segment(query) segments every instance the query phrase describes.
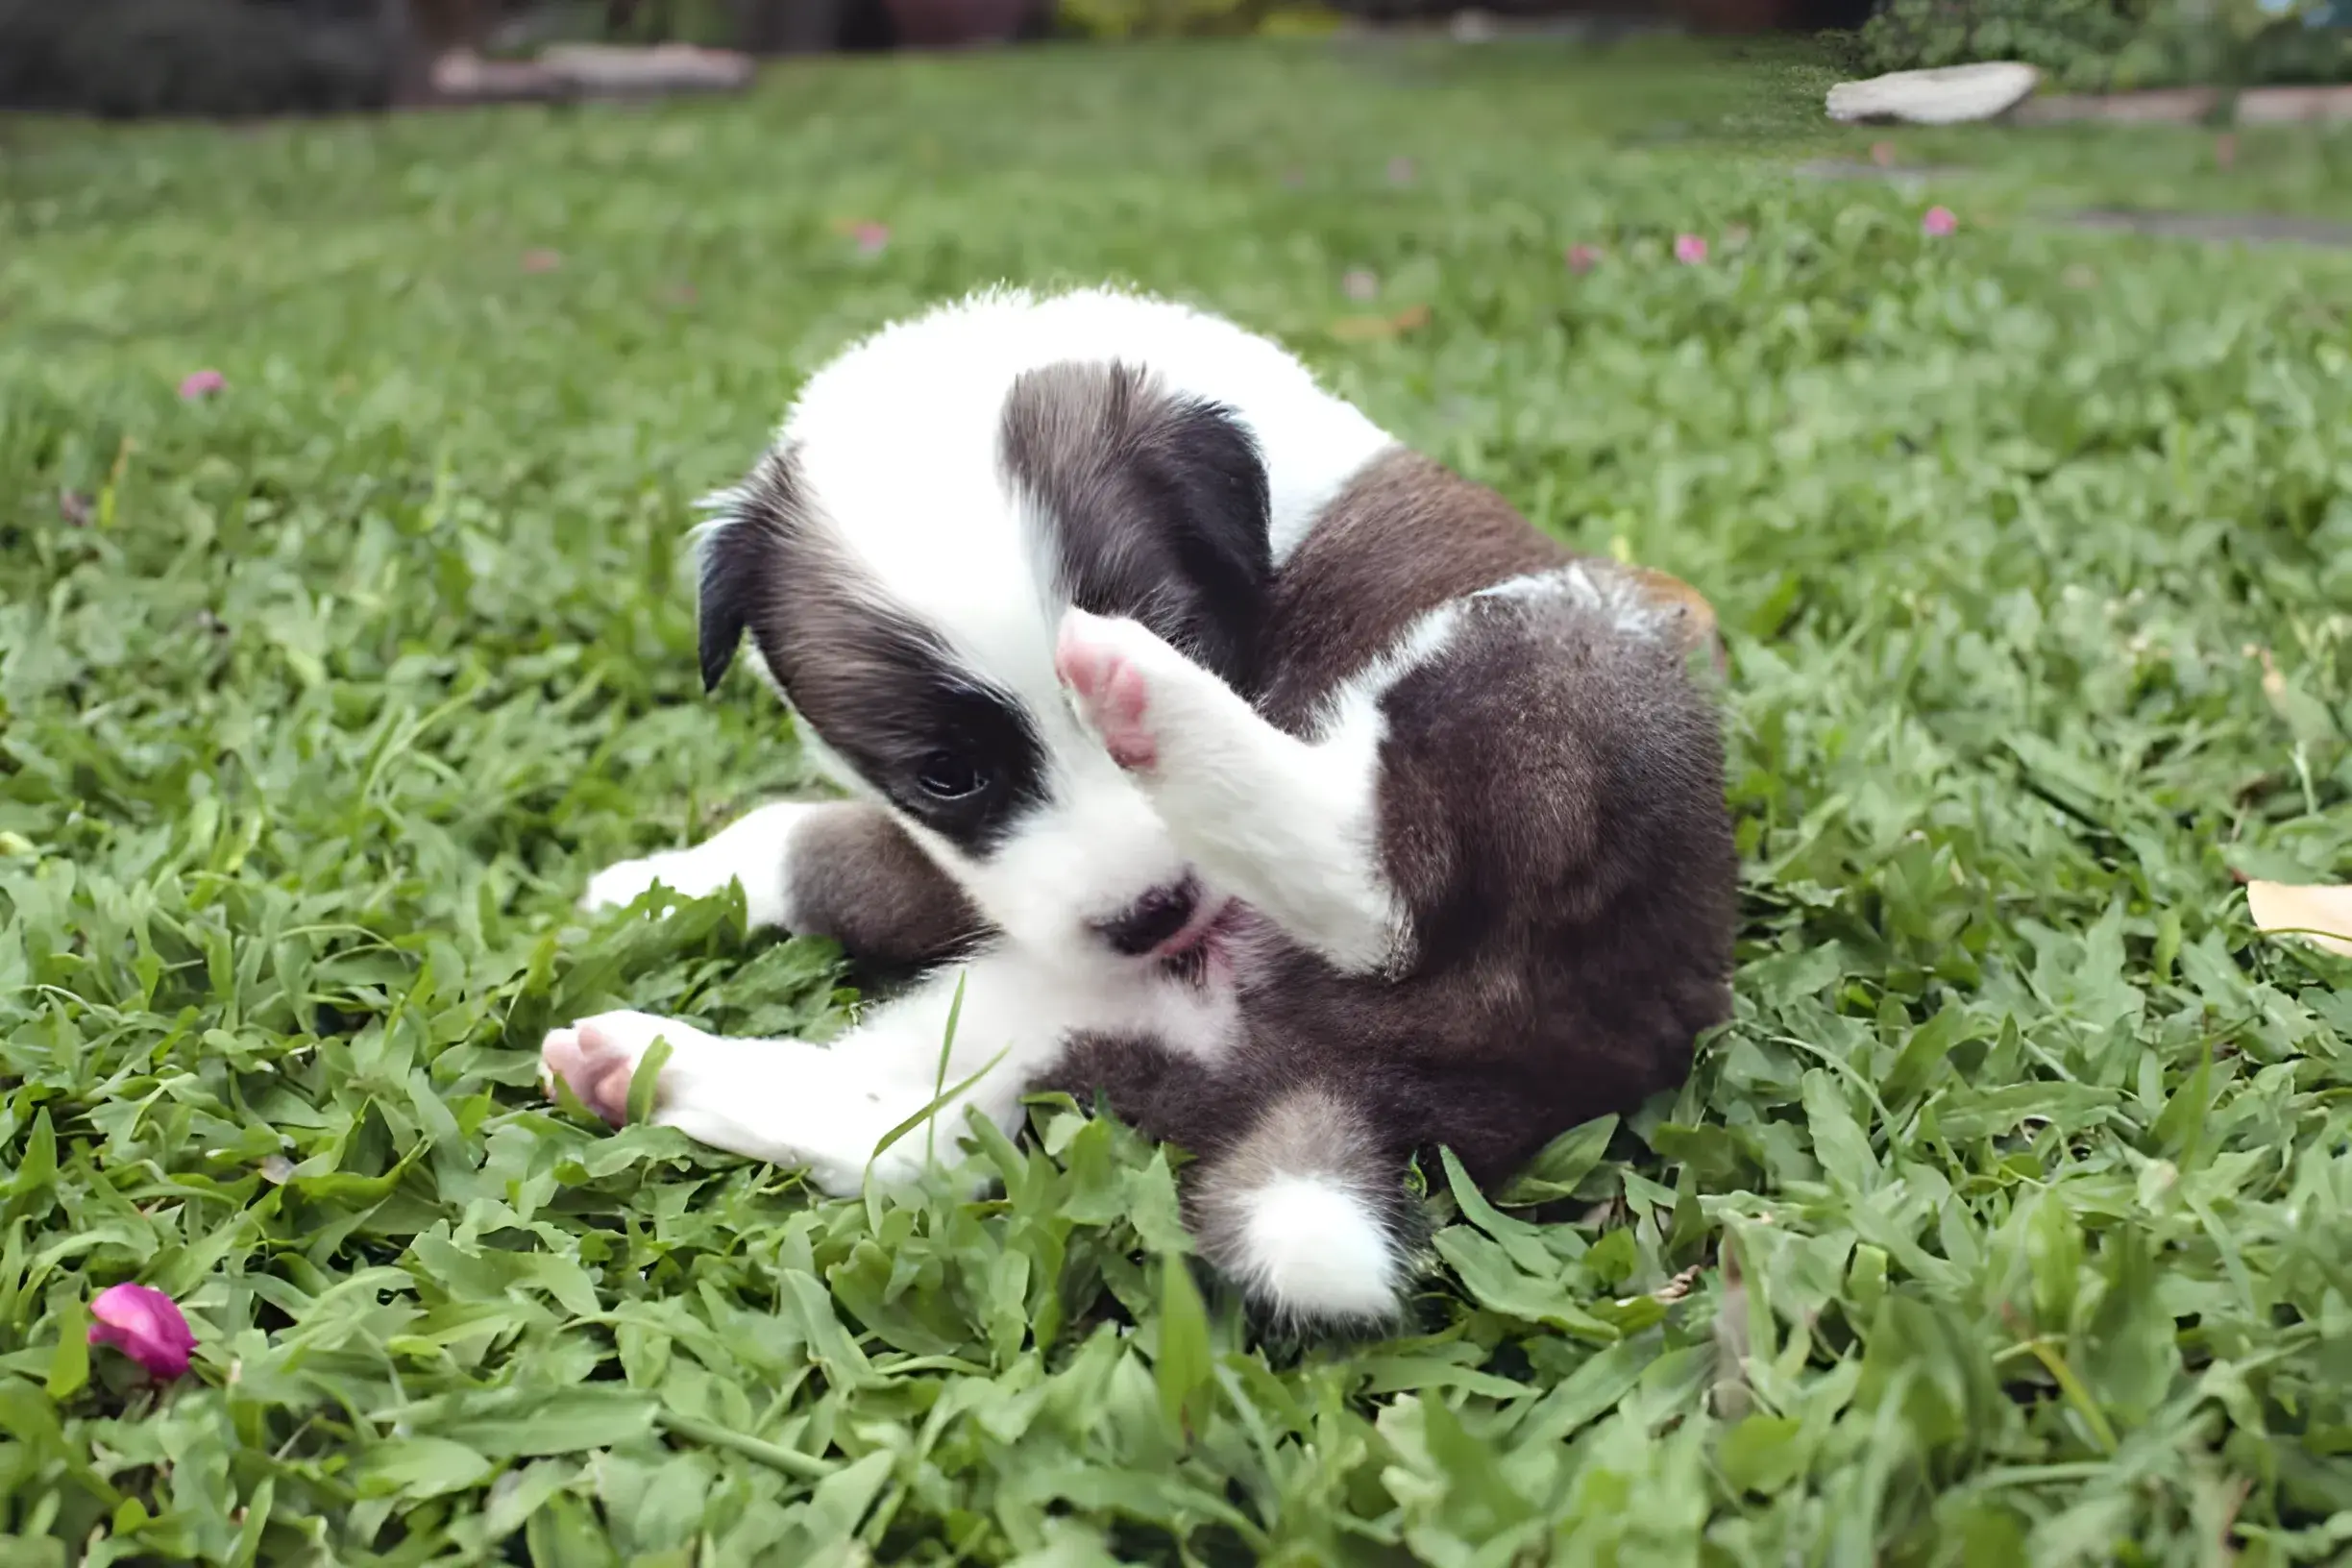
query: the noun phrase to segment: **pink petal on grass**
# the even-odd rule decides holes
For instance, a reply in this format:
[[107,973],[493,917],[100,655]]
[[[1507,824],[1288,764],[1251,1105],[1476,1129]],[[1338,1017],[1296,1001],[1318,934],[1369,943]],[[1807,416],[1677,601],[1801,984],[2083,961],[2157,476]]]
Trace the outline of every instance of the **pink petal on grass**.
[[1566,264],[1571,272],[1579,274],[1588,273],[1597,265],[1603,254],[1599,248],[1585,244],[1570,245],[1565,254]]
[[100,1292],[88,1309],[94,1321],[86,1335],[91,1344],[112,1346],[131,1358],[159,1382],[184,1376],[196,1340],[180,1309],[164,1292],[140,1285],[124,1282]]
[[1703,264],[1707,258],[1708,249],[1707,241],[1697,233],[1678,233],[1674,242],[1674,255],[1678,262],[1687,265]]
[[196,401],[224,391],[227,384],[224,376],[216,370],[203,368],[186,376],[179,385],[178,394],[184,401]]
[[1957,230],[1957,220],[1955,214],[1948,208],[1938,206],[1930,208],[1923,214],[1921,224],[1922,232],[1928,236],[1941,237],[1949,235]]
[[878,256],[886,249],[891,237],[891,230],[887,225],[876,222],[862,222],[853,226],[850,232],[859,256]]

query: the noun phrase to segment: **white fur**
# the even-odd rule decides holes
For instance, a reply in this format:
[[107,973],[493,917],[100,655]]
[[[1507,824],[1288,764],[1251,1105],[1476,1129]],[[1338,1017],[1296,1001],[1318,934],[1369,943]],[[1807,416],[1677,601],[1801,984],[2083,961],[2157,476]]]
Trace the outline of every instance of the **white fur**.
[[[996,433],[1005,398],[1017,376],[1060,361],[1114,358],[1154,372],[1173,391],[1225,404],[1257,438],[1269,479],[1272,551],[1279,565],[1349,481],[1395,441],[1351,404],[1321,388],[1305,366],[1281,347],[1230,322],[1172,302],[1114,289],[1090,289],[1039,297],[1023,289],[990,290],[883,329],[844,353],[810,379],[781,428],[778,438],[828,455],[823,471],[808,470],[817,490],[863,515],[894,510],[927,548],[972,525],[975,501],[995,494]],[[949,598],[961,603],[968,590],[946,560],[937,562]],[[912,451],[902,435],[912,426],[925,432]],[[919,494],[937,504],[907,506]]]
[[[1066,360],[1117,359],[1153,373],[1169,390],[1223,404],[1256,439],[1268,474],[1273,549],[1279,561],[1340,490],[1394,441],[1273,343],[1184,306],[1112,290],[1089,290],[1041,298],[1010,289],[985,293],[878,331],[811,377],[775,438],[794,451],[800,482],[841,540],[896,603],[941,632],[961,656],[1022,700],[1045,746],[1053,805],[1006,852],[975,865],[918,830],[917,836],[1015,941],[1037,945],[1075,943],[1089,923],[1117,914],[1140,892],[1183,875],[1187,861],[1145,798],[1088,739],[1066,705],[1052,659],[1060,604],[1036,551],[1038,531],[1000,470],[999,434],[1005,399],[1022,373]],[[810,754],[845,788],[863,786],[820,745]]]
[[1238,1255],[1227,1263],[1252,1294],[1295,1316],[1345,1321],[1383,1318],[1394,1312],[1403,1271],[1390,1240],[1361,1198],[1339,1180],[1324,1175],[1289,1174],[1276,1177],[1242,1200],[1245,1212],[1238,1237]]
[[[904,1182],[919,1168],[929,1149],[947,1155],[966,1127],[966,1107],[975,1108],[1008,1133],[1017,1129],[1024,1086],[1052,1062],[1070,1030],[1089,1028],[1147,1033],[1174,1048],[1213,1055],[1233,1034],[1236,1005],[1232,992],[1128,984],[1106,968],[1090,975],[1010,947],[934,974],[868,1016],[832,1044],[715,1037],[681,1022],[636,1012],[608,1012],[551,1035],[547,1049],[551,1058],[561,1037],[600,1061],[632,1068],[658,1037],[673,1047],[657,1082],[655,1119],[715,1148],[781,1164],[805,1164],[818,1187],[839,1196],[860,1191],[870,1164],[885,1187]],[[936,1112],[935,1140],[915,1133],[874,1160],[877,1145],[891,1130],[993,1062],[993,1069]]]
[[1550,571],[1517,576],[1480,591],[1475,597],[1509,600],[1562,598],[1605,616],[1612,629],[1620,634],[1654,639],[1665,632],[1669,618],[1643,585],[1628,574],[1578,561]]
[[629,904],[657,882],[687,897],[700,898],[722,892],[732,882],[739,882],[745,890],[747,922],[753,927],[791,927],[795,912],[788,906],[787,840],[814,807],[806,803],[784,801],[762,805],[700,845],[613,865],[591,876],[580,907],[592,911]]
[[1417,625],[1393,656],[1345,685],[1311,742],[1274,729],[1231,689],[1137,622],[1096,617],[1072,609],[1064,632],[1112,649],[1143,675],[1148,693],[1143,723],[1155,740],[1158,761],[1137,774],[1155,810],[1213,887],[1251,904],[1342,968],[1364,973],[1391,965],[1409,946],[1406,914],[1379,865],[1377,838],[1379,751],[1386,730],[1377,700],[1398,674],[1440,648],[1453,620],[1441,612]]

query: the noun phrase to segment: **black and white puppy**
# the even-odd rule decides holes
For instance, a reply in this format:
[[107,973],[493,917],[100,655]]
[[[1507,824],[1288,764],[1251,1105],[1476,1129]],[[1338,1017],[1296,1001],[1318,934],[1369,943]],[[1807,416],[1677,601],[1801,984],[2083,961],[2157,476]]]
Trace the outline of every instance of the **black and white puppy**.
[[1688,654],[1714,637],[1705,604],[1671,579],[1559,548],[1494,495],[1405,450],[1273,344],[1193,309],[1120,292],[989,293],[882,331],[812,378],[769,452],[701,536],[700,664],[715,685],[747,632],[761,670],[799,717],[801,741],[852,800],[763,806],[698,846],[610,868],[590,884],[591,907],[629,901],[656,881],[694,896],[741,883],[753,922],[839,938],[855,960],[928,973],[832,1044],[721,1038],[643,1013],[607,1013],[548,1036],[543,1066],[615,1121],[647,1046],[667,1037],[654,1118],[726,1151],[806,1167],[831,1192],[909,1175],[926,1140],[875,1144],[938,1093],[950,1003],[964,987],[945,1084],[999,1062],[941,1114],[952,1129],[969,1105],[1013,1131],[1026,1091],[1065,1088],[1191,1150],[1187,1212],[1204,1256],[1273,1311],[1312,1326],[1377,1322],[1394,1312],[1409,1272],[1404,1172],[1414,1154],[1449,1145],[1476,1179],[1501,1178],[1558,1132],[1678,1080],[1699,1031],[1726,1017],[1736,875],[1716,711]]

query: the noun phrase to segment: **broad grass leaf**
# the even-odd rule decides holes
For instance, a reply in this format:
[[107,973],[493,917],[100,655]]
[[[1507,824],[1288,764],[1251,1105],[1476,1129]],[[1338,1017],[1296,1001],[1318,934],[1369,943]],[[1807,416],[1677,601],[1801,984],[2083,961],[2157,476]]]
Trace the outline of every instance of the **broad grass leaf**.
[[1866,1194],[1876,1186],[1879,1170],[1868,1139],[1847,1102],[1843,1083],[1825,1068],[1808,1069],[1802,1078],[1802,1101],[1811,1134],[1814,1156],[1834,1181],[1856,1196]]
[[1591,1354],[1527,1410],[1513,1433],[1514,1441],[1527,1444],[1558,1441],[1613,1409],[1632,1390],[1657,1358],[1659,1348],[1654,1335],[1627,1339]]
[[1776,953],[1744,966],[1737,976],[1741,988],[1768,1008],[1785,1008],[1803,998],[1814,996],[1839,980],[1850,966],[1848,956],[1839,943],[1827,943]]
[[2181,1366],[2175,1323],[2160,1293],[2156,1268],[2145,1239],[2137,1233],[2123,1230],[2116,1235],[2102,1253],[2103,1290],[2081,1347],[2078,1362],[2085,1384],[2123,1430],[2145,1421],[2166,1396]]
[[778,1315],[809,1348],[810,1355],[824,1368],[827,1377],[845,1388],[862,1386],[875,1379],[871,1363],[837,1317],[829,1292],[821,1282],[801,1270],[786,1268],[779,1276]]
[[1727,1483],[1737,1490],[1757,1493],[1776,1493],[1795,1480],[1806,1468],[1807,1457],[1801,1435],[1803,1423],[1793,1417],[1750,1414],[1725,1430],[1717,1444],[1715,1459]]
[[1616,1134],[1618,1120],[1613,1115],[1585,1121],[1554,1139],[1503,1188],[1503,1201],[1518,1209],[1574,1195],[1608,1152],[1608,1142]]
[[1473,1227],[1458,1225],[1440,1230],[1433,1240],[1438,1254],[1454,1269],[1471,1297],[1482,1307],[1525,1321],[1547,1324],[1597,1343],[1611,1343],[1620,1337],[1618,1331],[1572,1301],[1561,1277],[1566,1265],[1556,1265],[1549,1278],[1525,1273],[1506,1248]]
[[1442,1148],[1440,1154],[1450,1191],[1464,1217],[1503,1247],[1519,1267],[1537,1276],[1557,1273],[1561,1261],[1546,1246],[1542,1228],[1500,1213],[1472,1182],[1451,1148]]
[[436,1435],[390,1439],[368,1447],[357,1468],[355,1482],[363,1496],[398,1495],[424,1499],[468,1488],[485,1479],[494,1468],[489,1458],[463,1443]]
[[1171,1432],[1187,1442],[1196,1430],[1199,1399],[1213,1384],[1213,1359],[1206,1308],[1191,1276],[1188,1258],[1171,1253],[1161,1258],[1162,1286],[1158,1342],[1154,1372],[1162,1411]]
[[55,1310],[59,1337],[47,1367],[44,1391],[51,1401],[63,1402],[79,1391],[89,1380],[90,1347],[87,1335],[90,1323],[88,1308],[76,1289],[64,1291]]
[[558,1455],[609,1447],[637,1438],[652,1429],[658,1407],[653,1397],[617,1384],[566,1388],[503,1388],[443,1396],[405,1408],[401,1416],[412,1431],[470,1448],[492,1459]]
[[674,1048],[666,1038],[657,1037],[647,1049],[632,1071],[625,1098],[625,1124],[644,1125],[649,1121],[655,1108],[661,1068],[674,1054]]
[[560,1492],[549,1496],[538,1509],[529,1516],[525,1527],[525,1539],[532,1568],[619,1568],[621,1559],[609,1534],[588,1505],[579,1499]]

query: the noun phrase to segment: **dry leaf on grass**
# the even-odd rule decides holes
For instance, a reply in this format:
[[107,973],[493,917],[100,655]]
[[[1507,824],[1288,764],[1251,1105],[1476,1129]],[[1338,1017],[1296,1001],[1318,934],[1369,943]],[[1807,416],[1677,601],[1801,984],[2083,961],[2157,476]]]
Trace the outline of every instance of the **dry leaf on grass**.
[[1394,338],[1419,329],[1431,319],[1431,309],[1426,304],[1412,306],[1392,314],[1346,317],[1334,321],[1329,328],[1331,335],[1342,341],[1371,341]]
[[2352,885],[2296,885],[2256,880],[2247,882],[2248,904],[2257,928],[2268,935],[2300,935],[2327,951],[2352,957]]

